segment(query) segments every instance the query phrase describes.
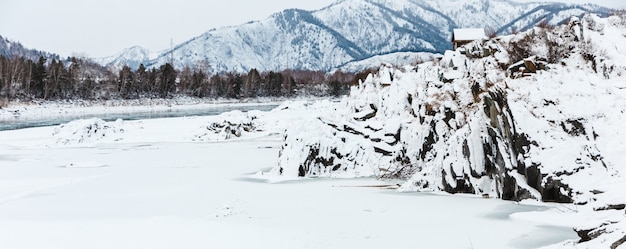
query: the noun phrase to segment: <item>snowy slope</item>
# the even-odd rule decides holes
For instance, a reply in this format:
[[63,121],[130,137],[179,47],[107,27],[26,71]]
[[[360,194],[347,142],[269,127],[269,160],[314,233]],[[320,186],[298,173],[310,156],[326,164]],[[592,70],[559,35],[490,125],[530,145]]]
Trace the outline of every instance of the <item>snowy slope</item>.
[[395,66],[399,66],[412,64],[416,64],[420,62],[428,61],[432,61],[436,57],[441,55],[425,52],[397,52],[381,55],[373,56],[366,59],[349,62],[331,71],[332,73],[336,70],[341,70],[345,72],[362,72],[369,69],[378,69],[381,65],[386,64],[390,64]]
[[198,66],[209,67],[211,72],[232,71],[247,71],[253,68],[261,70],[304,69],[329,71],[348,62],[361,60],[374,56],[397,52],[442,52],[450,47],[451,30],[458,27],[487,27],[504,33],[514,30],[523,30],[533,26],[547,18],[550,23],[559,23],[574,15],[579,15],[584,12],[609,13],[608,9],[590,5],[568,5],[552,3],[518,3],[507,1],[479,0],[442,1],[426,0],[401,0],[397,1],[375,0],[342,0],[320,10],[310,11],[291,9],[277,13],[264,20],[209,31],[160,54],[147,60],[140,52],[137,57],[111,57],[107,64],[126,61],[136,63],[142,61],[147,65],[158,66],[171,61],[173,54],[175,67]]
[[[626,16],[614,16],[604,19],[589,14],[582,21],[574,20],[570,23],[553,29],[536,28],[523,33],[470,44],[454,52],[448,51],[439,63],[428,63],[400,68],[384,66],[351,91],[351,95],[327,114],[287,129],[278,164],[270,173],[289,179],[300,177],[360,177],[367,176],[405,180],[401,191],[444,191],[452,193],[467,193],[518,201],[528,199],[573,204],[569,213],[579,218],[569,224],[575,227],[584,243],[567,242],[563,245],[597,248],[624,242],[625,230],[626,148],[622,123],[626,118],[626,50],[620,45],[626,42]],[[508,66],[532,55],[535,62],[546,61],[548,68],[520,77],[516,68],[513,72],[506,70]]]

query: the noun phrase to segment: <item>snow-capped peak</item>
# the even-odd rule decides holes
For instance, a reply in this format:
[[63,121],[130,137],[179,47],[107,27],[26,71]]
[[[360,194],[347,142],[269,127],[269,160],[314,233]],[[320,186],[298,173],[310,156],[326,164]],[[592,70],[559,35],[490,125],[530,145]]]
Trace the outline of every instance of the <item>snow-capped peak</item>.
[[94,59],[99,63],[110,68],[117,70],[121,69],[125,65],[130,67],[133,70],[138,68],[141,64],[154,58],[159,54],[140,46],[134,46],[125,49],[121,52],[115,55],[107,57]]

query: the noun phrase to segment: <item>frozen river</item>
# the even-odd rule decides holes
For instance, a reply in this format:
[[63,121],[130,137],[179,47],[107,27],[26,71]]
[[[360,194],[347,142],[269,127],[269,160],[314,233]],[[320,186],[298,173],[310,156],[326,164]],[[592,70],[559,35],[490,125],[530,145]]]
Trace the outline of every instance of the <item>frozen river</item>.
[[[484,199],[473,196],[420,193],[398,193],[394,190],[368,187],[374,185],[395,184],[375,179],[315,179],[270,183],[253,177],[258,171],[265,171],[275,165],[282,139],[277,132],[267,131],[264,136],[253,135],[234,141],[191,141],[193,131],[206,124],[213,117],[187,117],[130,121],[124,121],[124,132],[117,137],[88,144],[58,145],[52,136],[54,127],[43,127],[0,132],[0,248],[25,249],[148,248],[364,248],[535,248],[577,237],[571,228],[552,226],[527,220],[515,219],[510,215],[548,209],[543,206],[531,206],[493,199]],[[258,120],[265,128],[278,130],[298,123],[286,115],[274,112]]]
[[118,112],[90,113],[51,114],[32,117],[23,117],[19,115],[15,115],[9,118],[0,119],[0,131],[7,130],[11,130],[35,127],[49,126],[62,124],[76,119],[99,118],[108,121],[113,121],[118,119],[129,120],[151,119],[158,118],[180,117],[199,116],[206,116],[217,115],[226,112],[237,110],[245,112],[252,110],[270,111],[278,105],[217,105],[213,107],[180,109],[158,110],[146,111],[146,110]]

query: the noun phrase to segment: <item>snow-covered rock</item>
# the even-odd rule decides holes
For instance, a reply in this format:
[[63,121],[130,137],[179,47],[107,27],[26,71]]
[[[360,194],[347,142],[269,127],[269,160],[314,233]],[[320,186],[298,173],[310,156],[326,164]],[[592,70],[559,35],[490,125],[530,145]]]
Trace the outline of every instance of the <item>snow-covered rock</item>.
[[248,134],[254,133],[263,132],[262,123],[258,121],[258,117],[254,114],[261,114],[258,112],[244,113],[240,111],[232,111],[218,116],[207,125],[202,127],[194,137],[193,141],[222,141],[237,138],[244,137]]
[[[338,104],[335,111],[287,129],[278,164],[269,173],[286,177],[356,177],[367,176],[405,179],[400,191],[444,191],[452,193],[470,193],[510,200],[533,199],[550,202],[573,203],[583,215],[602,213],[592,222],[581,222],[576,228],[583,243],[569,242],[558,246],[586,247],[599,245],[616,247],[624,242],[624,223],[626,147],[622,122],[626,119],[626,59],[622,44],[626,43],[626,17],[617,15],[606,18],[588,15],[581,20],[573,19],[571,23],[550,29],[535,28],[519,34],[471,43],[456,51],[446,53],[440,61],[399,68],[385,66],[352,89],[350,97]],[[541,58],[548,64],[544,69],[518,77],[510,77],[509,65],[531,56]]]
[[61,125],[54,129],[53,136],[57,144],[64,145],[75,145],[92,143],[106,138],[110,140],[117,140],[123,138],[119,135],[124,132],[123,125],[123,121],[120,119],[115,122],[107,122],[98,118],[91,119],[84,119],[72,121]]

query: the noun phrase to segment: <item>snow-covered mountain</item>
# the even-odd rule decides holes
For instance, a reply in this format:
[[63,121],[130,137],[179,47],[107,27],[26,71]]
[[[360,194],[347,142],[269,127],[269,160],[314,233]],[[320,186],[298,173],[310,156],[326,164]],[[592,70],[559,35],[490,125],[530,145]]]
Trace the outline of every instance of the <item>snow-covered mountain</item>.
[[124,66],[128,66],[134,70],[139,68],[140,64],[144,63],[154,57],[158,56],[158,53],[152,52],[145,48],[138,46],[134,46],[129,48],[125,49],[121,52],[115,55],[107,57],[94,59],[97,62],[104,66],[118,70]]
[[286,132],[278,163],[269,173],[289,179],[299,177],[368,177],[403,179],[402,191],[444,191],[452,193],[467,193],[518,201],[527,199],[574,204],[568,214],[581,240],[566,242],[553,248],[622,248],[626,242],[626,194],[626,147],[622,121],[626,119],[626,50],[621,44],[626,43],[626,15],[603,18],[586,14],[582,20],[573,19],[570,23],[553,28],[534,28],[529,31],[485,41],[476,41],[455,51],[448,51],[440,61],[399,68],[385,66],[352,89],[351,94],[327,114],[315,119],[292,125]]
[[504,0],[342,0],[320,10],[310,11],[291,9],[277,13],[264,20],[252,22],[237,26],[211,30],[147,60],[142,53],[137,53],[138,57],[128,53],[111,57],[109,61],[103,61],[104,64],[114,64],[118,62],[142,62],[147,66],[157,66],[171,61],[173,56],[175,66],[179,68],[200,64],[210,66],[212,72],[229,71],[247,71],[253,67],[260,70],[303,69],[327,71],[353,61],[359,61],[373,56],[399,52],[442,52],[450,48],[451,29],[462,27],[484,27],[504,33],[516,30],[524,30],[546,20],[553,24],[559,23],[575,15],[580,15],[585,12],[593,12],[603,15],[609,12],[608,9],[593,5],[569,5],[558,3],[520,3]]

